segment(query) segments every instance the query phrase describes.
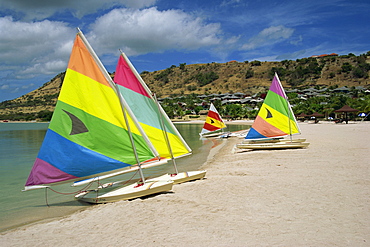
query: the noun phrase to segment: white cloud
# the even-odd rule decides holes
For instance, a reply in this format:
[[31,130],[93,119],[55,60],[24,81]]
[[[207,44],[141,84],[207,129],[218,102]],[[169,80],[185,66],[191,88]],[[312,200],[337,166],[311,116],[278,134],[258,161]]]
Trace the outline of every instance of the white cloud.
[[301,57],[310,56],[304,48],[303,50],[301,50],[289,53],[280,54],[276,56],[275,60],[279,61],[284,60],[289,60],[296,59]]
[[99,10],[109,9],[113,7],[121,7],[123,6],[131,8],[142,8],[152,6],[156,3],[157,0],[107,0],[103,1],[99,0],[84,0],[82,1],[76,0],[12,0],[0,0],[0,9],[5,10],[11,10],[22,14],[24,20],[41,20],[45,18],[49,17],[56,13],[65,11],[66,10],[71,11],[72,14],[77,17],[80,18],[86,15],[95,13]]
[[[239,37],[231,37],[226,40],[221,39],[222,32],[219,23],[207,23],[201,18],[191,15],[179,10],[160,11],[154,8],[140,10],[136,9],[115,9],[97,19],[90,27],[90,31],[86,35],[89,41],[99,56],[110,63],[112,52],[115,62],[117,57],[119,48],[123,49],[128,55],[141,54],[153,52],[163,52],[167,50],[193,50],[204,47],[214,49],[220,44],[229,46],[236,42]],[[68,23],[47,20],[30,22],[17,20],[10,16],[0,17],[0,58],[0,89],[4,92],[10,92],[20,94],[27,91],[18,84],[37,80],[40,84],[50,79],[49,75],[56,75],[66,69],[75,35],[76,29],[68,26]],[[30,88],[39,86],[34,84]]]
[[220,7],[224,8],[225,7],[230,7],[237,8],[241,5],[248,5],[248,2],[247,2],[240,0],[223,0],[220,5]]
[[2,85],[0,86],[0,90],[5,90],[9,89],[9,85],[7,84]]
[[34,87],[36,85],[33,83],[31,83],[27,85],[24,85],[20,88],[25,89],[26,89]]
[[117,2],[121,2],[124,6],[132,8],[140,8],[152,6],[158,1],[156,0],[122,0],[124,1],[119,1]]
[[302,43],[303,39],[302,35],[300,35],[291,41],[289,42],[294,45],[298,45]]
[[139,10],[129,9],[115,9],[98,19],[91,27],[92,31],[87,36],[91,41],[92,45],[107,53],[116,51],[121,48],[129,55],[145,54],[151,52],[159,52],[172,49],[177,50],[185,49],[190,50],[194,50],[206,46],[210,46],[219,44],[221,40],[219,37],[221,33],[220,25],[216,23],[207,24],[200,18],[185,13],[179,10],[174,10],[160,11],[153,7],[148,9]]
[[[76,32],[75,29],[67,27],[65,23],[46,21],[25,23],[25,22],[15,21],[10,17],[0,18],[0,54],[1,58],[0,67],[2,72],[11,70],[16,71],[18,78],[30,78],[42,74],[54,74],[65,70],[72,45],[73,38]],[[7,77],[11,76],[7,71]],[[3,78],[5,73],[1,73]]]
[[[204,47],[212,47],[221,43],[221,32],[220,25],[214,23],[208,24],[201,19],[178,10],[159,11],[155,8],[141,10],[129,9],[116,9],[97,19],[95,23],[91,25],[91,30],[86,36],[100,57],[111,59],[110,54],[114,53],[115,61],[120,47],[129,55],[153,52],[162,52],[166,50],[192,50]],[[41,83],[48,80],[50,75],[58,74],[66,69],[74,38],[77,31],[66,23],[46,20],[29,22],[16,20],[12,16],[0,17],[0,67],[1,89],[16,92],[13,90],[22,90],[16,82],[35,80],[36,77]],[[237,38],[231,37],[226,43],[236,42]]]
[[294,29],[285,27],[281,25],[278,26],[272,26],[263,30],[257,35],[251,38],[248,43],[244,44],[241,49],[244,50],[248,50],[255,49],[255,48],[274,44],[290,38],[294,31]]

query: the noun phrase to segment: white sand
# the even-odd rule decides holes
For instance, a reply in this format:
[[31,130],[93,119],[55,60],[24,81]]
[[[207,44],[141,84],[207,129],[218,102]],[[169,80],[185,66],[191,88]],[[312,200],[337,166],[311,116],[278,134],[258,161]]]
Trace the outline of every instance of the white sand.
[[222,145],[214,148],[204,168],[208,170],[207,179],[183,184],[175,185],[172,193],[163,194],[150,198],[99,205],[63,218],[22,227],[0,234],[0,246],[199,246],[370,246],[370,185],[369,160],[370,148],[369,141],[370,123],[341,124],[323,123],[318,124],[301,123],[302,135],[311,145],[306,149],[240,152],[232,153],[234,145],[242,140],[229,138]]

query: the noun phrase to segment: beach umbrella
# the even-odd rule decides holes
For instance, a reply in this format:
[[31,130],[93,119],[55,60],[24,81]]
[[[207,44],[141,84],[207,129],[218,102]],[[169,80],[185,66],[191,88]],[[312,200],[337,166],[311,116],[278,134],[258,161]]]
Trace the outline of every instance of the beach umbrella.
[[344,105],[343,107],[337,110],[334,111],[337,112],[357,112],[360,110],[354,109],[352,108],[347,105]]
[[370,114],[370,111],[369,113],[365,114],[367,113],[361,113],[357,116],[359,116],[363,119],[360,121],[364,121]]
[[347,125],[348,123],[348,118],[347,116],[348,112],[357,112],[360,110],[354,109],[352,108],[347,105],[344,105],[343,107],[339,109],[334,111],[335,112],[344,113],[345,115],[345,119]]
[[299,113],[301,114],[296,115],[296,118],[302,120],[300,121],[304,121],[306,118],[307,117],[311,116],[304,113]]
[[324,114],[319,113],[315,112],[309,116],[318,117],[324,117]]
[[305,117],[310,116],[304,113],[300,113],[300,114],[295,117]]
[[316,124],[317,123],[319,122],[317,119],[317,118],[322,117],[324,117],[324,114],[319,114],[321,113],[314,112],[313,114],[309,115],[311,118],[312,119],[314,119]]

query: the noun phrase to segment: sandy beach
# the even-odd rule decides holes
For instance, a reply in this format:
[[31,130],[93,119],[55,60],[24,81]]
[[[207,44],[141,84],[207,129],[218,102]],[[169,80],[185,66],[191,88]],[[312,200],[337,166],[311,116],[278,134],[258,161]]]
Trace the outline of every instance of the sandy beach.
[[143,199],[98,205],[62,218],[41,222],[4,232],[0,236],[0,246],[239,246],[370,246],[370,188],[369,157],[370,145],[368,141],[370,134],[370,123],[361,123],[339,124],[320,122],[317,124],[305,123],[299,124],[303,134],[299,136],[311,143],[307,149],[259,151],[234,151],[235,144],[240,143],[242,139],[232,138],[224,140],[222,144],[212,149],[207,161],[202,168],[207,170],[207,179],[175,185],[172,193],[166,193]]

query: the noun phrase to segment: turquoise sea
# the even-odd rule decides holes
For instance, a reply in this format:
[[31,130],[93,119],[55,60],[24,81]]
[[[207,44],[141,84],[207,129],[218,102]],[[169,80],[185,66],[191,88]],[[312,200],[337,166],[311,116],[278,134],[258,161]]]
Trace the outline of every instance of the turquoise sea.
[[[73,194],[64,195],[55,193],[49,190],[37,190],[22,192],[25,183],[42,142],[49,123],[0,123],[0,185],[2,189],[2,197],[0,201],[0,232],[16,227],[45,219],[63,216],[94,205],[84,203],[74,200]],[[198,169],[205,162],[211,147],[225,140],[220,139],[206,140],[199,140],[199,133],[203,124],[186,124],[182,123],[175,125],[193,151],[193,155],[183,158],[177,160],[178,170],[182,171]],[[161,175],[167,172],[173,172],[173,168],[172,163],[162,166],[143,170],[146,177],[152,177]],[[59,185],[54,188],[59,192],[67,192],[72,193],[79,190],[68,185]],[[235,131],[247,128],[245,125],[229,125],[227,131]],[[132,175],[126,175],[117,179],[131,178]]]

